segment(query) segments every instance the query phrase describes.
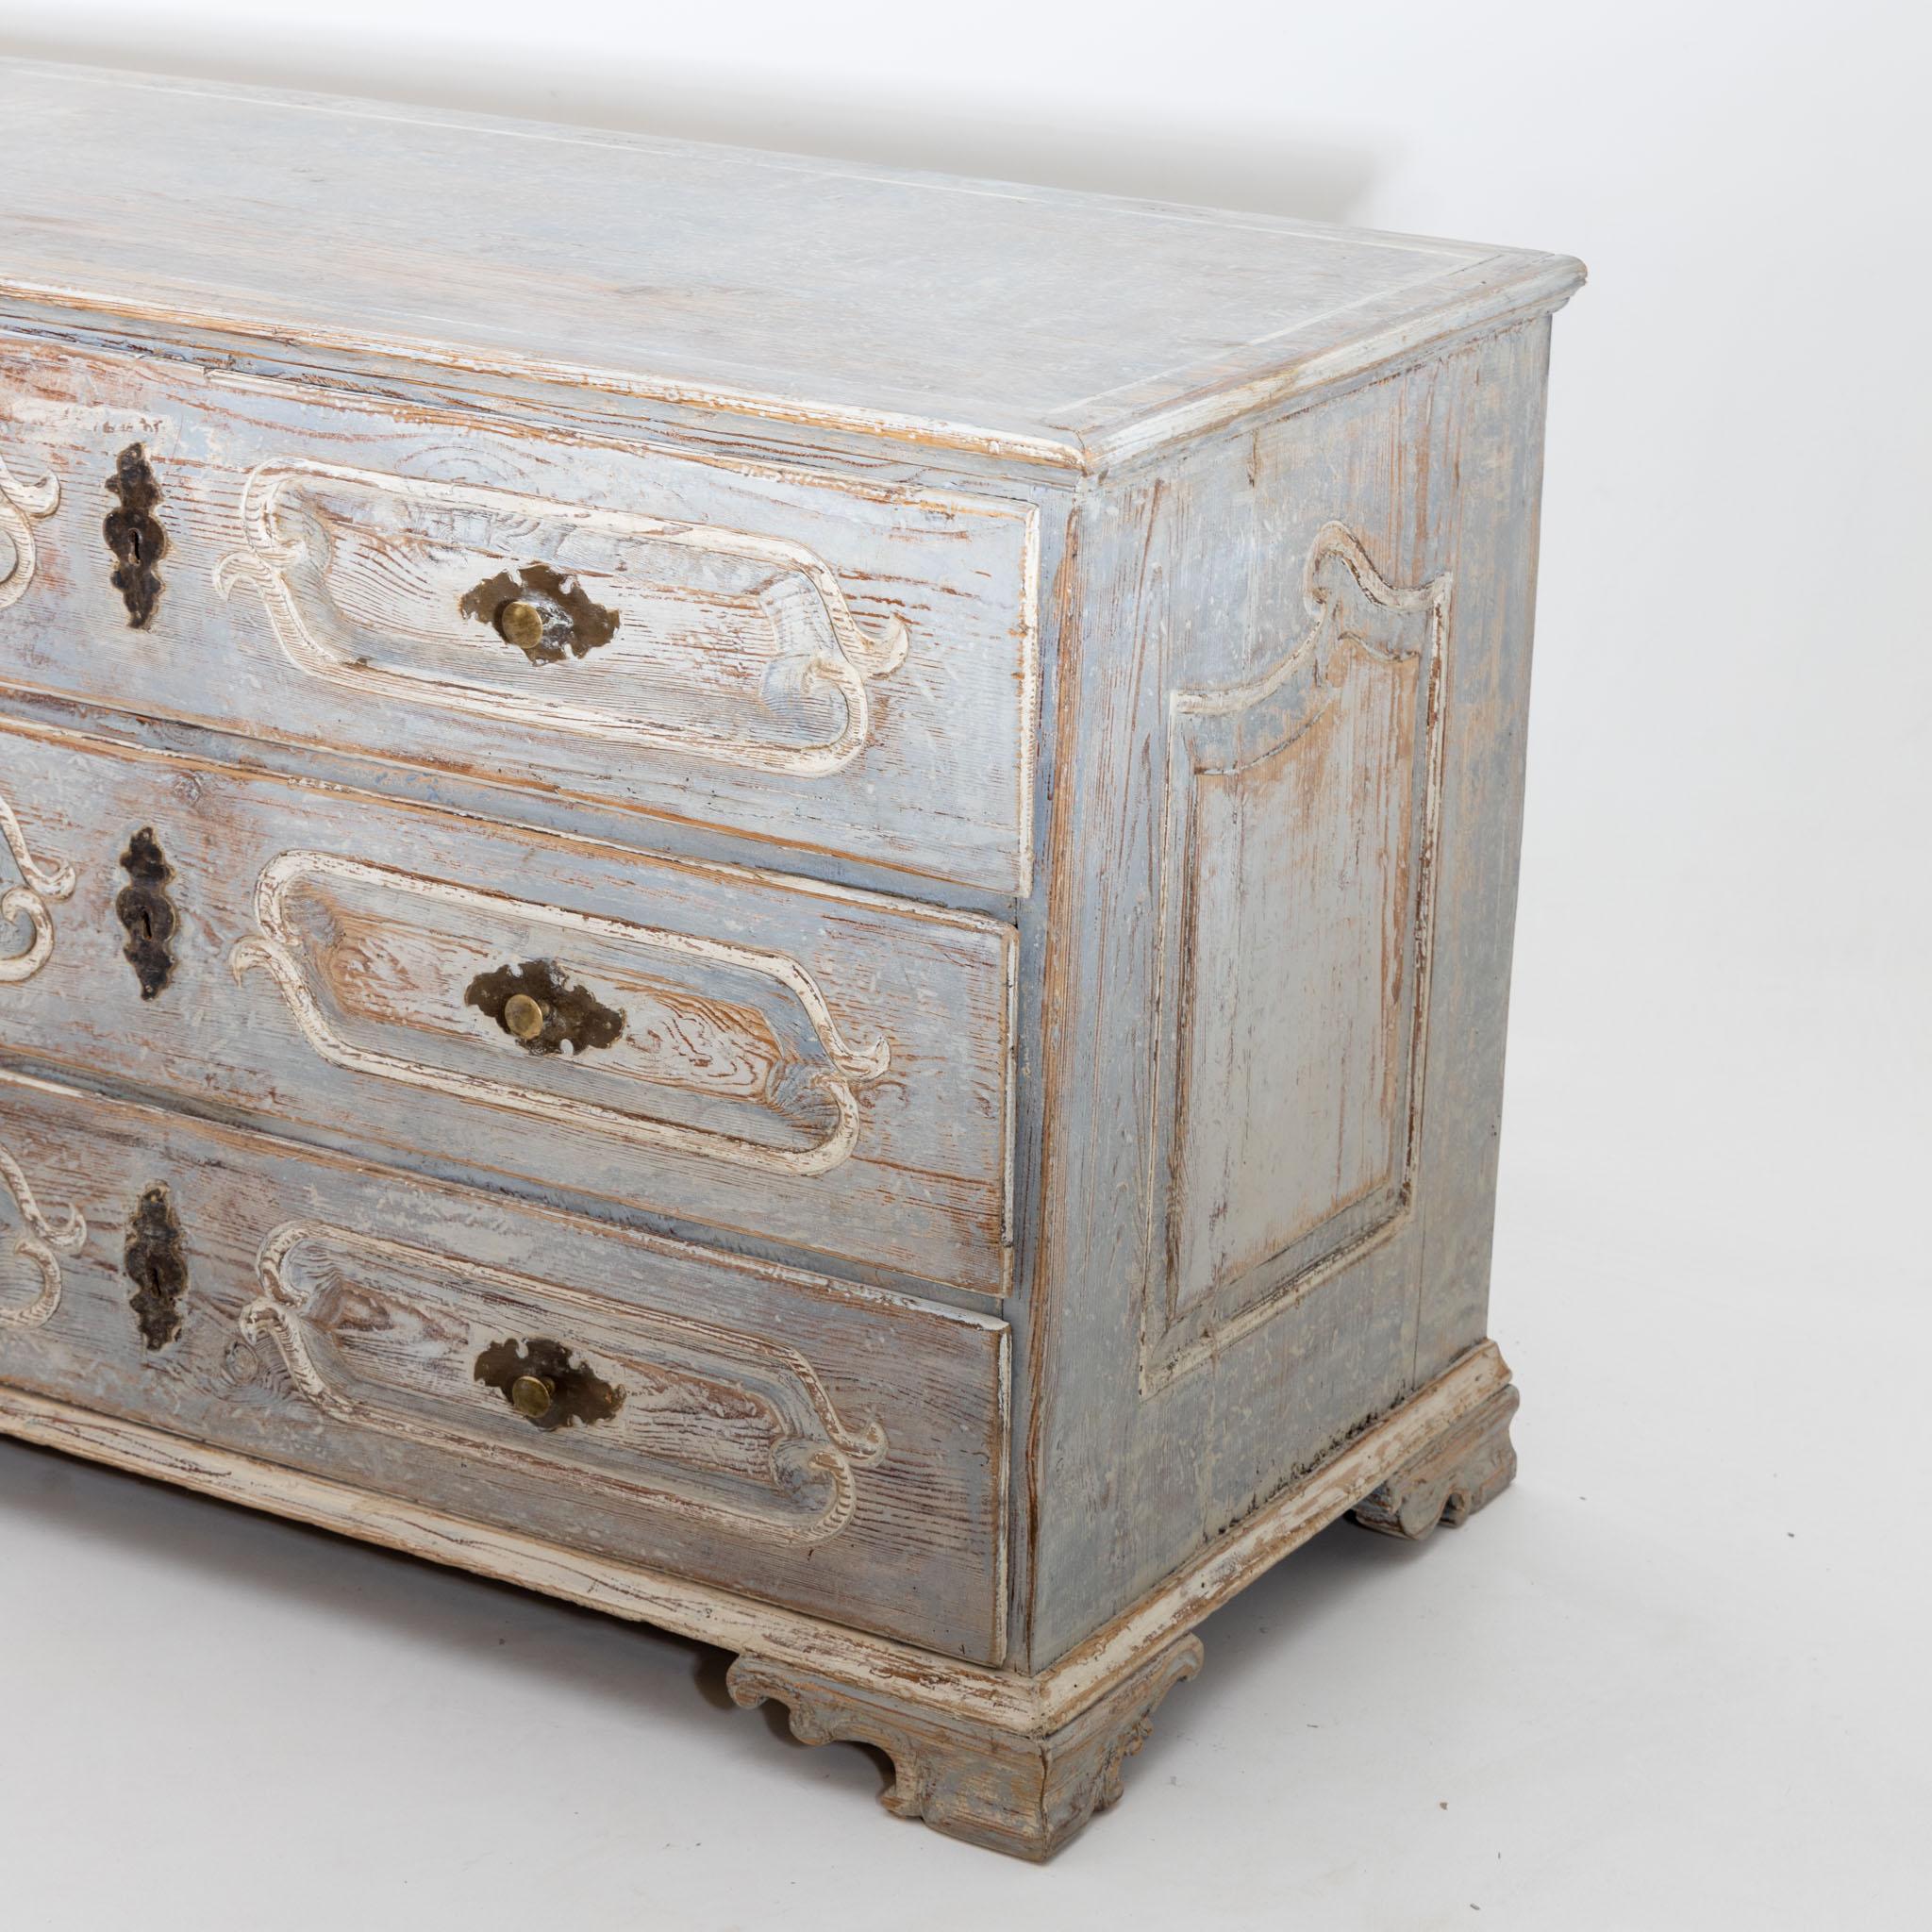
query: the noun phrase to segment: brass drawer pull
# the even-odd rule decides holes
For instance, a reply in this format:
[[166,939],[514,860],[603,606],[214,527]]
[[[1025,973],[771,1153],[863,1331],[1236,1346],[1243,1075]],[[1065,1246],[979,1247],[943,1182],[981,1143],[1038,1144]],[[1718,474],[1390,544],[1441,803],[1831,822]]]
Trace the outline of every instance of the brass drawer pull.
[[608,1421],[624,1407],[625,1391],[603,1380],[564,1344],[543,1337],[526,1341],[508,1340],[491,1344],[476,1359],[474,1379],[501,1392],[513,1410],[535,1427],[549,1431]]
[[536,1055],[555,1055],[566,1049],[573,1055],[613,1045],[625,1030],[625,1013],[601,1002],[587,987],[569,981],[553,960],[535,959],[476,974],[464,991],[464,1004],[478,1008],[526,1051]]
[[508,1031],[519,1041],[529,1041],[541,1032],[548,1017],[546,1009],[537,999],[526,993],[519,992],[510,996],[504,1005],[502,1022]]
[[534,1422],[540,1422],[552,1407],[556,1396],[556,1386],[548,1378],[535,1375],[524,1375],[516,1378],[508,1391],[510,1403],[518,1413]]
[[479,584],[462,597],[458,607],[461,615],[490,625],[503,641],[514,646],[534,665],[560,663],[571,658],[581,658],[615,636],[619,613],[593,602],[575,576],[560,574],[549,565],[538,562],[524,566],[518,574],[502,573]]

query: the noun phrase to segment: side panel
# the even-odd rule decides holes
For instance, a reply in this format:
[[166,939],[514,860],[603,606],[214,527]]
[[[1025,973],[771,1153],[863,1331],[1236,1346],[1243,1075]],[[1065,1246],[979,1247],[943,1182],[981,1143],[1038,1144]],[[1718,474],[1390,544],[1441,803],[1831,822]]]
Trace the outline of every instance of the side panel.
[[1151,1385],[1186,1370],[1314,1281],[1399,1232],[1413,1207],[1413,1159],[1420,1123],[1452,583],[1446,575],[1411,591],[1390,587],[1343,525],[1318,531],[1302,570],[1309,629],[1257,679],[1170,694],[1155,1019],[1160,1061],[1150,1130],[1158,1165],[1152,1199],[1161,1253],[1143,1324],[1143,1380]]
[[1098,491],[1083,513],[1080,638],[1062,669],[1074,721],[1055,816],[1057,921],[1048,984],[1047,1131],[1031,1492],[1038,1535],[1028,1654],[1035,1668],[1051,1661],[1363,1424],[1435,1374],[1483,1335],[1521,802],[1548,323],[1541,319]]

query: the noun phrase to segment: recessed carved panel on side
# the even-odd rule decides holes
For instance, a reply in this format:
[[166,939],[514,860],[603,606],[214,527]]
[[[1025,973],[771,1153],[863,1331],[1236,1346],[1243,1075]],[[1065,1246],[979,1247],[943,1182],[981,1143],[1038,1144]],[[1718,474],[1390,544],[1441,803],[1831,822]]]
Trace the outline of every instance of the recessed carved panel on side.
[[1390,586],[1348,530],[1332,523],[1319,532],[1304,566],[1309,629],[1266,674],[1240,687],[1174,692],[1169,704],[1169,785],[1164,831],[1157,1124],[1168,1124],[1157,1145],[1143,1374],[1158,1384],[1395,1231],[1408,1211],[1421,1112],[1449,578],[1405,590]]

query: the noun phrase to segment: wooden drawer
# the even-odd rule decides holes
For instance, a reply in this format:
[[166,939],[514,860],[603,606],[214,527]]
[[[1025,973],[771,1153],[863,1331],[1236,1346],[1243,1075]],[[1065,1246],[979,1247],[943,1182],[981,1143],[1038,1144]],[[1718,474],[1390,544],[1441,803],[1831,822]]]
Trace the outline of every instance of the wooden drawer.
[[413,1165],[497,1176],[998,1295],[1008,1282],[1014,932],[993,921],[764,873],[677,862],[0,720],[0,780],[19,881],[0,906],[16,923],[13,958],[0,961],[0,1033],[8,1056],[253,1118],[275,1130]]
[[1030,505],[491,425],[430,409],[219,382],[183,366],[0,346],[0,679],[143,713],[701,824],[1011,893],[1027,888],[1036,708],[1037,514]]
[[720,1584],[986,1663],[999,1659],[1005,1627],[1008,1337],[1005,1324],[517,1206],[471,1190],[398,1179],[341,1158],[0,1074],[0,1381],[490,1524]]

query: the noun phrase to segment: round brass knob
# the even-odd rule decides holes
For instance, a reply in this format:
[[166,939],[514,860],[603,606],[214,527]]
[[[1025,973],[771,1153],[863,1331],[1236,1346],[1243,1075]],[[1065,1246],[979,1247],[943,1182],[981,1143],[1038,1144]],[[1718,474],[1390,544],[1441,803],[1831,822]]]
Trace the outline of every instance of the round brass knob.
[[525,1041],[535,1039],[542,1030],[546,1023],[546,1013],[541,1003],[528,994],[520,992],[510,996],[505,1003],[502,1015],[503,1024],[515,1039]]
[[534,664],[557,663],[576,649],[576,622],[570,608],[556,596],[542,589],[531,588],[507,600],[496,610],[492,621],[500,637],[523,653]]
[[503,604],[496,616],[496,627],[507,641],[526,654],[538,651],[545,641],[546,614],[542,607],[529,598],[517,598]]
[[511,1404],[520,1415],[533,1421],[541,1420],[548,1411],[555,1398],[555,1386],[547,1379],[537,1375],[525,1374],[516,1378],[509,1391]]

